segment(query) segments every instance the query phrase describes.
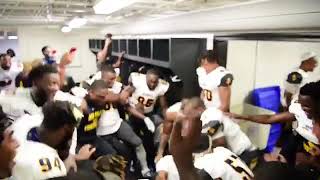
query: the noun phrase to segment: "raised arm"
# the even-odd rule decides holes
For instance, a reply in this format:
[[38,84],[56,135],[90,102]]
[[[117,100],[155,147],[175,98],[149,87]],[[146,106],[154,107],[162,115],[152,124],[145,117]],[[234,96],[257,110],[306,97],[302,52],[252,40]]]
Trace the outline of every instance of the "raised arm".
[[106,58],[108,54],[109,49],[111,46],[112,41],[111,38],[107,37],[105,41],[105,44],[103,49],[97,53],[97,58],[98,62],[102,62],[105,61]]

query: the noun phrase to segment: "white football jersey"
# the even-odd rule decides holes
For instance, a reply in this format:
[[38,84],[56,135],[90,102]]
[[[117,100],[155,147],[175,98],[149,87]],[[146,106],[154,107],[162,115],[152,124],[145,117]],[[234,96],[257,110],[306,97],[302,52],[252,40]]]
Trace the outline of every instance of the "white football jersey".
[[[108,103],[105,110],[101,116],[98,122],[97,135],[101,136],[106,135],[107,135],[117,132],[120,127],[122,120],[119,113],[118,109],[115,107],[110,103]],[[117,82],[116,81],[111,89],[109,89],[109,90],[116,94],[118,94],[121,92],[122,88],[122,83]]]
[[238,155],[241,155],[244,151],[248,150],[249,151],[255,150],[256,148],[252,143],[246,134],[241,130],[239,125],[233,121],[228,117],[224,115],[223,115],[222,111],[216,108],[208,108],[202,113],[201,118],[203,129],[202,128],[202,133],[207,133],[210,127],[205,126],[212,121],[219,121],[222,123],[223,127],[218,130],[211,138],[214,140],[224,136],[226,140],[229,149],[233,152]]
[[42,114],[42,108],[36,105],[32,99],[31,94],[31,89],[27,88],[17,88],[16,91],[15,95],[10,95],[4,96],[0,95],[0,103],[3,108],[4,112],[8,114],[11,118],[16,119],[24,115],[25,114]]
[[153,90],[150,90],[146,82],[146,76],[147,75],[138,73],[132,72],[134,73],[131,73],[129,78],[135,88],[135,92],[133,94],[129,99],[130,105],[134,107],[136,104],[141,103],[144,105],[144,113],[149,113],[153,111],[154,107],[155,104],[158,98],[159,97],[164,95],[167,91],[169,87],[169,83],[161,79],[159,79],[159,83],[157,87]]
[[210,107],[214,107],[219,108],[221,104],[221,102],[218,89],[220,86],[228,86],[232,84],[233,78],[233,77],[230,71],[226,70],[224,67],[220,66],[208,74],[203,67],[198,67],[196,71],[197,71],[199,86],[201,87],[203,95],[203,100],[207,108]]
[[194,164],[196,168],[200,169],[204,169],[211,177],[212,179],[216,179],[220,178],[224,180],[249,180],[253,179],[254,176],[252,172],[248,166],[236,155],[229,150],[225,148],[221,147],[218,147],[214,149],[212,153],[204,155],[204,156],[199,158],[195,160]]
[[[205,170],[211,177],[213,179],[218,179],[220,178],[224,180],[241,180],[245,179],[250,180],[253,178],[253,173],[242,160],[229,150],[222,147],[218,147],[213,150],[213,152],[205,155],[201,157],[195,159],[194,164],[196,168]],[[178,171],[173,159],[172,155],[167,155],[160,159],[156,166],[156,171],[158,172],[163,171],[167,173],[168,180],[178,180],[180,179]]]
[[317,144],[319,144],[319,142],[317,138],[313,133],[312,128],[313,130],[313,121],[307,117],[301,106],[301,104],[294,102],[296,103],[291,103],[291,105],[289,107],[289,112],[295,115],[296,122],[295,120],[293,123],[293,127],[297,133],[301,135],[302,137],[311,142]]
[[0,87],[0,90],[1,94],[13,94],[16,88],[15,85],[15,80],[17,76],[21,71],[20,69],[14,68],[12,65],[11,68],[9,70],[5,70],[0,67],[0,81],[4,81],[8,82],[6,86],[2,87]]
[[12,172],[13,179],[18,180],[42,180],[57,177],[61,177],[66,176],[67,173],[66,168],[63,162],[60,158],[56,150],[52,148],[45,144],[31,141],[28,141],[22,144],[18,147],[17,152],[15,159],[15,165]]
[[170,106],[167,110],[167,112],[180,112],[181,110],[182,103],[180,102],[178,102]]

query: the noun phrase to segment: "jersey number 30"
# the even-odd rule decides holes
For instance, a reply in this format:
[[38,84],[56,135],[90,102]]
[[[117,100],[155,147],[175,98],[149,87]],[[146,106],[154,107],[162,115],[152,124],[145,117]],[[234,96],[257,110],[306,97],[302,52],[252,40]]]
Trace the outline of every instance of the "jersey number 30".
[[147,107],[151,107],[153,105],[154,101],[153,99],[147,99],[147,100],[143,97],[140,96],[138,99],[138,102],[142,104]]
[[61,170],[61,166],[60,163],[59,158],[55,157],[57,158],[54,158],[53,165],[52,162],[50,162],[49,158],[43,158],[39,160],[39,162],[41,169],[42,172],[47,172],[53,169],[54,168],[59,168],[57,169]]

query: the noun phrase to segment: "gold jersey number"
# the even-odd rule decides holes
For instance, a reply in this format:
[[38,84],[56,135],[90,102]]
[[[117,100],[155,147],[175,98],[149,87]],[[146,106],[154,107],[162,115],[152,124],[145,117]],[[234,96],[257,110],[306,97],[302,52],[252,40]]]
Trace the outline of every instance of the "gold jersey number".
[[40,167],[42,172],[46,172],[50,171],[54,168],[56,168],[60,170],[61,170],[61,166],[60,161],[58,157],[56,157],[55,159],[54,157],[53,163],[48,159],[50,158],[43,158],[39,160]]
[[249,180],[253,179],[252,175],[251,175],[250,171],[247,167],[243,166],[243,163],[242,162],[237,156],[233,155],[231,157],[226,160],[225,159],[225,163],[226,163],[232,167],[237,173],[239,173],[243,180]]
[[208,101],[212,101],[213,97],[212,92],[209,90],[204,89],[203,92],[205,97]]
[[147,107],[151,107],[153,105],[154,101],[153,99],[145,99],[145,98],[141,96],[138,98],[138,102],[142,104]]
[[98,121],[102,113],[102,111],[96,111],[91,113],[90,113],[88,117],[88,121],[89,123],[85,126],[84,131],[87,131],[85,132],[90,131],[96,129],[98,124]]

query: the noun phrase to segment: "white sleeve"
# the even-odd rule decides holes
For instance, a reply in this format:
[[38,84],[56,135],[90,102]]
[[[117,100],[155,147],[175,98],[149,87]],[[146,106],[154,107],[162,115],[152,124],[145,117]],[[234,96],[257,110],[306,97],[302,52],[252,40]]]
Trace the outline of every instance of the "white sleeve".
[[82,103],[83,99],[72,95],[71,94],[60,91],[59,91],[55,94],[54,99],[56,101],[67,101],[77,106],[78,107],[80,107]]
[[156,167],[156,172],[163,171],[167,172],[170,170],[168,169],[169,167],[168,165],[170,164],[169,159],[170,161],[170,155],[168,155],[163,157],[157,162]]
[[69,151],[70,154],[75,155],[76,154],[77,140],[77,130],[75,127],[72,137],[71,145]]

